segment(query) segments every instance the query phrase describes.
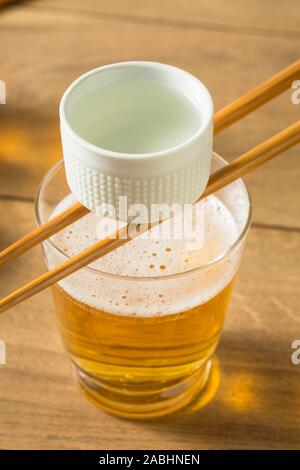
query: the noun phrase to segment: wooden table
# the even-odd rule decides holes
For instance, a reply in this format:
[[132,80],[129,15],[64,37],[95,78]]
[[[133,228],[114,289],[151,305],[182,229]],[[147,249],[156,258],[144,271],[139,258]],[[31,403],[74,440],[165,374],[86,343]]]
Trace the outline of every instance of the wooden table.
[[[69,363],[63,351],[55,324],[50,292],[44,292],[0,317],[0,338],[7,344],[7,364],[0,366],[0,448],[101,449],[155,449],[300,448],[300,367],[291,363],[291,343],[300,337],[299,285],[300,245],[300,166],[300,147],[292,149],[246,178],[254,204],[254,220],[218,354],[212,382],[202,403],[175,416],[151,422],[131,422],[111,417],[90,404],[80,395],[71,378]],[[69,83],[84,71],[103,64],[132,59],[154,60],[174,64],[196,74],[208,85],[218,109],[298,58],[300,33],[299,0],[230,1],[214,0],[113,0],[109,2],[92,0],[45,0],[22,3],[2,10],[0,14],[0,79],[7,83],[7,105],[0,105],[0,200],[1,208],[0,247],[5,247],[34,226],[33,198],[42,175],[61,157],[58,116],[58,101]],[[214,149],[230,159],[296,120],[300,107],[291,103],[291,90],[217,137]],[[40,248],[38,248],[1,270],[1,296],[44,271]]]

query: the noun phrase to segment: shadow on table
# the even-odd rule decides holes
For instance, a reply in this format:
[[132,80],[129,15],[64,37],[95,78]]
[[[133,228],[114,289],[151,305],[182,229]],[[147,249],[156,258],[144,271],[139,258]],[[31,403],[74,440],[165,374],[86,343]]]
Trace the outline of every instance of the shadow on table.
[[272,342],[272,348],[274,352],[274,359],[270,362],[270,350],[263,343],[260,349],[253,338],[249,338],[247,342],[235,335],[228,334],[223,338],[220,350],[220,360],[214,359],[211,377],[203,393],[186,409],[174,415],[140,424],[157,431],[174,434],[174,440],[189,440],[191,448],[197,448],[197,440],[200,449],[204,442],[209,442],[213,448],[215,442],[229,449],[233,444],[237,447],[276,448],[298,448],[300,443],[300,402],[299,389],[300,369],[286,361],[285,352],[288,346],[282,341]]

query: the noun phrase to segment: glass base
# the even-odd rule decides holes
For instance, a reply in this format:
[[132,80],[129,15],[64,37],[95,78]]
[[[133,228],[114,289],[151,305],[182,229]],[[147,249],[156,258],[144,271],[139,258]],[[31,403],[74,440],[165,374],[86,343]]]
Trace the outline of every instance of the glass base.
[[204,365],[178,384],[166,387],[160,387],[159,391],[151,389],[149,384],[149,393],[141,392],[138,383],[133,386],[127,387],[125,382],[122,386],[101,381],[98,377],[91,376],[76,366],[74,365],[75,376],[82,392],[92,403],[109,413],[120,417],[132,419],[148,419],[155,418],[170,414],[183,408],[190,404],[193,400],[197,398],[207,383],[211,369],[211,360],[208,360]]

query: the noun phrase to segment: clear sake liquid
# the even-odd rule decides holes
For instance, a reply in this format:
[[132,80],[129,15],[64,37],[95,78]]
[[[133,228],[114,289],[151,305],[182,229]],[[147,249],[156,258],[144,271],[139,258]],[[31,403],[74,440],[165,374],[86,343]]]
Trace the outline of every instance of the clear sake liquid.
[[144,79],[127,79],[113,82],[84,94],[73,104],[70,119],[72,127],[82,138],[95,145],[111,151],[134,154],[149,153],[162,151],[180,144],[194,135],[200,127],[201,121],[199,109],[189,96],[178,90],[156,80]]

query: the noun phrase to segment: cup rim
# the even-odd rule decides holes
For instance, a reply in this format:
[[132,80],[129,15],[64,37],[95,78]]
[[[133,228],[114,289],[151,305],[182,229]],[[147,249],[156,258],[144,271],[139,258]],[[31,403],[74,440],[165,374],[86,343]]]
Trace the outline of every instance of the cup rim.
[[[213,103],[212,98],[206,86],[196,77],[190,73],[180,68],[171,65],[153,61],[125,61],[106,65],[95,68],[81,75],[71,83],[62,96],[59,107],[59,113],[62,127],[77,144],[95,154],[107,157],[129,159],[134,160],[138,158],[153,159],[158,159],[174,153],[179,152],[195,142],[200,136],[206,133],[210,126],[213,119]],[[198,86],[199,90],[205,98],[207,110],[203,119],[200,120],[198,129],[194,134],[177,145],[156,152],[136,153],[116,152],[93,144],[76,133],[69,122],[66,112],[66,108],[67,102],[71,95],[86,79],[103,71],[116,68],[124,68],[127,67],[142,67],[146,68],[159,69],[179,74],[191,81]]]
[[[155,276],[138,276],[115,274],[103,271],[99,269],[90,266],[86,266],[81,269],[90,271],[102,276],[111,278],[132,281],[152,281],[173,279],[182,276],[197,272],[212,267],[223,260],[238,248],[245,238],[249,230],[252,218],[252,201],[247,187],[242,178],[240,178],[236,181],[240,181],[248,199],[248,210],[247,219],[244,226],[236,240],[225,250],[218,256],[209,262],[205,264],[177,273]],[[42,179],[36,194],[34,204],[34,211],[36,224],[40,227],[43,223],[40,216],[39,204],[43,189],[48,185],[55,175],[64,165],[63,159],[52,166]],[[49,245],[53,250],[53,248],[68,261],[71,257],[62,250],[50,239],[46,239],[42,244]],[[212,151],[212,157],[228,166],[228,162],[223,157]]]

